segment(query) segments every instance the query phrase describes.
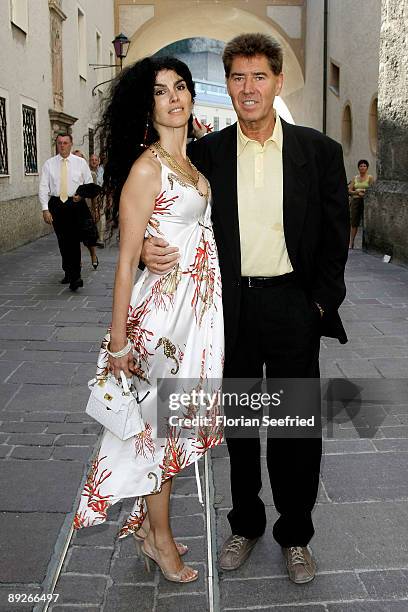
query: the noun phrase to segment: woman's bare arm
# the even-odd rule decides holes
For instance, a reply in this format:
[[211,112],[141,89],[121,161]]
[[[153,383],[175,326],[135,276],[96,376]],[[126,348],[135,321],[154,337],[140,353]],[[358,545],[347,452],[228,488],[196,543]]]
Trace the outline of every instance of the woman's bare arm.
[[[110,350],[117,352],[127,344],[126,325],[131,294],[138,265],[146,228],[153,211],[155,199],[160,191],[161,184],[160,167],[156,161],[144,155],[135,162],[123,187],[120,200],[119,213],[120,244],[119,257],[116,269],[114,289]],[[116,377],[121,369],[129,376],[129,368],[133,363],[133,359],[130,354],[119,359],[109,358],[110,363]]]

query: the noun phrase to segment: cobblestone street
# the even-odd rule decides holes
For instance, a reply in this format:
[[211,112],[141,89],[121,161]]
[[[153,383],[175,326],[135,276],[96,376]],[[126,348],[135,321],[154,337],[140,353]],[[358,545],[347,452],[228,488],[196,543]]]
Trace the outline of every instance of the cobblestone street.
[[[112,507],[106,524],[77,532],[70,543],[54,593],[59,594],[58,601],[50,605],[50,611],[179,612],[210,609],[208,593],[213,572],[215,611],[270,610],[288,612],[405,612],[408,608],[408,399],[407,388],[408,356],[408,270],[356,250],[351,251],[347,268],[348,295],[340,311],[350,340],[345,346],[326,338],[322,339],[321,366],[325,397],[336,387],[353,393],[354,402],[345,403],[327,421],[319,501],[314,513],[316,533],[311,545],[319,566],[316,580],[304,586],[294,585],[287,578],[281,553],[271,534],[275,513],[265,468],[263,499],[267,505],[268,527],[248,562],[234,573],[218,572],[216,566],[207,567],[206,513],[199,503],[192,467],[176,480],[171,508],[175,536],[190,547],[185,559],[200,570],[199,581],[181,587],[164,580],[157,570],[148,575],[132,539],[116,540],[116,535],[132,505],[129,499]],[[97,351],[110,317],[116,248],[99,250],[100,267],[93,272],[86,250],[82,251],[84,287],[74,294],[58,282],[62,276],[55,236],[49,236],[0,256],[0,462],[1,517],[0,546],[2,562],[0,569],[0,611],[33,610],[33,604],[10,603],[9,593],[42,594],[50,591],[69,534],[74,511],[90,461],[96,449],[101,428],[84,413],[88,392],[86,382],[94,376]],[[209,469],[214,541],[218,547],[229,534],[226,516],[230,504],[228,459],[225,444],[212,453]]]

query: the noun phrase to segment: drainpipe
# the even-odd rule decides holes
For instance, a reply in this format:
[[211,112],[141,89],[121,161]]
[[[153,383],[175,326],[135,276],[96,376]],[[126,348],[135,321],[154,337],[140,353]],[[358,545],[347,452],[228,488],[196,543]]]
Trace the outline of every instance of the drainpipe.
[[327,128],[327,65],[328,35],[328,0],[324,0],[324,13],[323,36],[323,88],[322,111],[322,130],[324,134],[326,134]]

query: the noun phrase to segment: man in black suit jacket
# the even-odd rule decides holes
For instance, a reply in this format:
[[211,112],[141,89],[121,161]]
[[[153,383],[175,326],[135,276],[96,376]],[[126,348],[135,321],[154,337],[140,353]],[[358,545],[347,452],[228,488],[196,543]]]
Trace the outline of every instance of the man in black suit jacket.
[[[348,250],[349,222],[347,184],[340,145],[313,129],[287,124],[274,111],[272,103],[282,88],[282,52],[278,42],[262,34],[244,34],[226,44],[223,58],[228,88],[239,122],[190,145],[189,156],[211,183],[214,228],[222,277],[225,336],[225,378],[262,378],[265,366],[267,378],[318,379],[320,335],[332,336],[345,343],[347,338],[337,311],[345,296],[344,272]],[[314,531],[311,515],[317,496],[322,446],[321,437],[297,438],[267,438],[267,465],[276,509],[279,514],[272,533],[284,552],[290,580],[303,584],[315,578],[315,563],[308,545]],[[259,434],[251,437],[227,437],[231,468],[232,509],[228,515],[232,533],[223,546],[219,559],[222,570],[237,569],[248,557],[266,525],[265,507],[258,494],[262,488]],[[142,258],[151,270],[161,273],[176,261],[175,249],[156,239],[148,239]]]

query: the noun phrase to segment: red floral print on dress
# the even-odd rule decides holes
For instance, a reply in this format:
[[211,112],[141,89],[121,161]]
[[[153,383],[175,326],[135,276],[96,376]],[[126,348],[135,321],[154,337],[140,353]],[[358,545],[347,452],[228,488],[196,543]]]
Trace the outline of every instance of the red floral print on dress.
[[177,431],[176,426],[168,427],[168,433],[164,450],[164,455],[162,464],[159,466],[162,470],[162,482],[172,477],[188,465],[188,458],[186,456],[186,450],[179,440],[181,431]]
[[85,510],[76,512],[73,523],[73,527],[76,531],[84,527],[90,526],[92,525],[86,511]]
[[144,498],[141,497],[136,500],[136,507],[129,515],[125,523],[120,530],[118,534],[118,538],[122,538],[126,536],[131,533],[135,533],[139,530],[143,523],[147,515]]
[[178,195],[169,198],[165,198],[166,190],[164,190],[156,197],[153,212],[149,220],[148,225],[161,235],[164,233],[160,229],[160,222],[159,217],[166,215],[171,215],[170,208],[178,198]]
[[222,430],[215,422],[212,426],[208,425],[199,427],[193,445],[197,450],[197,454],[204,454],[207,450],[212,448],[222,443],[223,439],[223,435]]
[[185,273],[190,274],[195,284],[195,288],[191,304],[195,311],[196,320],[199,326],[201,325],[205,312],[210,308],[213,302],[213,298],[215,277],[215,267],[211,261],[216,259],[215,251],[208,240],[206,240],[204,230],[202,230],[201,239],[196,251],[194,262]]
[[[88,497],[87,507],[94,512],[100,515],[93,520],[96,521],[105,520],[107,515],[107,510],[111,503],[108,499],[114,496],[110,494],[106,495],[102,495],[100,491],[101,485],[111,476],[112,472],[104,468],[100,473],[101,462],[108,457],[104,456],[93,462],[86,481],[82,495],[84,497]],[[82,511],[81,513],[77,513],[74,518],[74,528],[77,529],[85,525],[86,512]],[[87,523],[89,526],[89,518]]]
[[126,327],[126,334],[132,345],[133,350],[135,351],[136,369],[136,375],[139,379],[148,381],[148,358],[153,354],[148,352],[147,348],[147,344],[153,335],[152,331],[143,328],[144,320],[150,311],[149,307],[151,296],[135,307],[129,306],[129,312]]
[[[98,362],[96,371],[96,375],[106,377],[109,373],[109,368],[107,348],[109,341],[106,335],[102,341],[100,351],[100,356]],[[106,332],[110,335],[111,328],[110,326]]]
[[[223,442],[223,430],[222,421],[218,421],[220,414],[219,395],[216,402],[213,401],[207,408],[205,417],[205,421],[201,420],[199,426],[195,433],[195,438],[191,444],[197,449],[197,453],[204,454],[207,450],[216,446]],[[212,393],[219,393],[220,389]]]
[[135,449],[136,455],[142,455],[146,459],[148,458],[146,452],[147,450],[151,455],[152,460],[154,460],[155,454],[155,446],[151,436],[152,432],[152,427],[150,423],[146,422],[144,431],[141,432],[134,437]]
[[182,277],[179,264],[176,264],[169,272],[158,279],[153,285],[152,290],[153,302],[156,310],[162,309],[164,310],[168,310],[168,306],[174,305],[174,302],[176,291]]

